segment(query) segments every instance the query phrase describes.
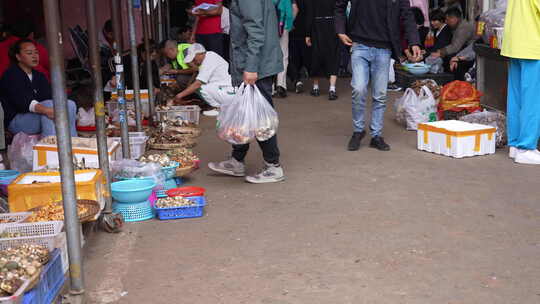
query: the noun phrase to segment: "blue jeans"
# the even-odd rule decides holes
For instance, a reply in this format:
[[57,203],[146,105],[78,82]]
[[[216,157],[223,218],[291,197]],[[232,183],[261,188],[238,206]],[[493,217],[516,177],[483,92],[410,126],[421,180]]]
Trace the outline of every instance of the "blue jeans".
[[387,98],[387,88],[389,77],[389,73],[391,54],[390,49],[382,49],[370,47],[358,43],[354,43],[352,49],[351,63],[353,76],[351,84],[353,89],[352,94],[352,106],[353,126],[354,132],[362,132],[365,128],[365,111],[369,84],[371,80],[372,88],[372,95],[373,101],[371,123],[370,128],[372,137],[378,136],[382,135],[383,124]]
[[540,101],[537,94],[540,90],[540,60],[511,59],[510,63],[508,89],[507,118],[508,140],[508,146],[526,150],[536,150],[540,136]]
[[[17,114],[9,124],[8,129],[11,133],[16,134],[20,132],[23,132],[30,135],[39,134],[43,137],[56,135],[55,124],[54,120],[50,119],[45,115],[34,113],[25,113],[23,114]],[[77,132],[76,128],[77,108],[76,103],[68,99],[68,112],[71,137],[77,137]],[[53,100],[46,100],[39,103],[42,105],[51,108],[53,107]]]

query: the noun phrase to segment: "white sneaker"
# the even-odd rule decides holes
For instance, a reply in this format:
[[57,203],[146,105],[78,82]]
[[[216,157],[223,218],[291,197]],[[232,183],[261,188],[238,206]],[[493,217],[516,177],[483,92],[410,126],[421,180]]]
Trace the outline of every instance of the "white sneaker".
[[215,117],[219,115],[219,111],[215,109],[207,111],[203,111],[203,114],[204,116]]
[[209,163],[208,166],[210,169],[216,172],[223,174],[237,177],[241,177],[245,176],[245,167],[244,163],[240,162],[235,159],[231,157],[229,160],[223,161],[218,163],[214,162]]
[[515,157],[515,161],[516,163],[525,164],[529,164],[540,165],[540,151],[536,150],[518,150],[516,155]]
[[512,147],[512,145],[509,149],[509,158],[514,159],[515,159],[517,153],[519,149],[515,147]]
[[272,183],[280,182],[285,180],[283,169],[278,163],[277,165],[265,163],[263,170],[259,173],[253,176],[246,177],[247,182],[255,184]]

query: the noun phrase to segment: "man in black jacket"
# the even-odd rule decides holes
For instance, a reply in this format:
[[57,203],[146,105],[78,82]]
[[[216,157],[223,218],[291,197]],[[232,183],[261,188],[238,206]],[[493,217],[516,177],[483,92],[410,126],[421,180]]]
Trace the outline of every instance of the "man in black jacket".
[[[382,134],[384,115],[386,106],[390,61],[391,57],[397,60],[402,52],[401,48],[400,31],[402,21],[405,28],[406,37],[414,59],[418,61],[421,57],[420,44],[417,27],[413,16],[410,10],[410,0],[337,0],[335,12],[336,31],[340,39],[345,45],[352,46],[352,56],[351,60],[353,72],[352,84],[353,90],[353,118],[354,132],[347,149],[354,152],[360,148],[360,143],[365,134],[365,109],[369,83],[371,80],[373,102],[372,117],[370,129],[372,138],[370,146],[381,151],[389,151],[390,147],[383,139]],[[347,3],[351,1],[351,11],[348,21],[346,15]]]

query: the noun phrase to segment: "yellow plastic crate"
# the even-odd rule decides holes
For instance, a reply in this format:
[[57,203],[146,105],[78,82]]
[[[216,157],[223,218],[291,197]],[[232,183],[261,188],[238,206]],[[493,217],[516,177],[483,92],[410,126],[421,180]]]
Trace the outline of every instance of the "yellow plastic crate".
[[[60,176],[60,172],[48,173],[44,173],[30,172],[19,176],[8,187],[8,201],[10,212],[20,212],[45,205],[51,202],[61,201],[62,199]],[[75,170],[76,192],[77,199],[98,201],[102,210],[105,203],[105,197],[111,195],[106,192],[105,181],[102,171],[98,169],[93,169],[89,170]]]

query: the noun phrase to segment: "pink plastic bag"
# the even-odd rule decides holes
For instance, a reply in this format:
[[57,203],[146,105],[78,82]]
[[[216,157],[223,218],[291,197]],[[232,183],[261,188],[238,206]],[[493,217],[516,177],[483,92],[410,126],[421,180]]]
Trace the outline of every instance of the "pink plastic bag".
[[10,163],[11,169],[16,170],[22,173],[28,172],[32,171],[33,165],[33,146],[38,143],[39,139],[39,135],[29,135],[23,132],[15,134],[12,143],[8,148],[8,156]]

